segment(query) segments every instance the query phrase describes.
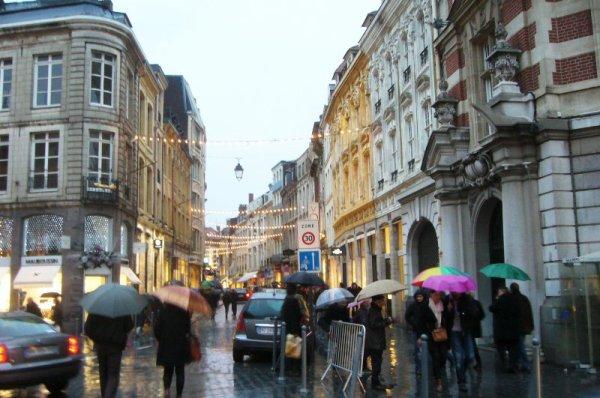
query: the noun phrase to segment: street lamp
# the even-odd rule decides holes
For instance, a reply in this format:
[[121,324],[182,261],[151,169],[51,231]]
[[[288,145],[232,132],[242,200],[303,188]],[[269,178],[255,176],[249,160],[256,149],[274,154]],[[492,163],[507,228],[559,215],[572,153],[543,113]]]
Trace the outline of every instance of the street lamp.
[[238,162],[234,169],[235,175],[237,180],[239,181],[242,179],[244,170],[240,163],[239,162],[239,158],[237,158],[238,160]]

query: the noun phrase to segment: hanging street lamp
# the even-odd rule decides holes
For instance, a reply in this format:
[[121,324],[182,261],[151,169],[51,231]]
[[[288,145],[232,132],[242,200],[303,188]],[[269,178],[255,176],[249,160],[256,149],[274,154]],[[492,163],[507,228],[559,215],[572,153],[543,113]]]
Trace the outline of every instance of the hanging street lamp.
[[239,164],[239,159],[238,157],[238,162],[234,169],[236,179],[239,181],[242,179],[244,170],[240,163]]

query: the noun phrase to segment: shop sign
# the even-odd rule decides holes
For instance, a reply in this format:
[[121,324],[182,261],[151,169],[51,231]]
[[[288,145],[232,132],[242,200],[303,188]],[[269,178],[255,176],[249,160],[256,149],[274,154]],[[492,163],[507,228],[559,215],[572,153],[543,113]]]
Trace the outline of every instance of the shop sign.
[[0,267],[10,267],[11,258],[9,257],[0,257]]
[[29,256],[27,257],[21,257],[21,266],[26,266],[47,265],[53,265],[62,266],[62,256]]
[[134,242],[133,245],[133,252],[134,254],[145,253],[147,250],[147,244],[144,242]]

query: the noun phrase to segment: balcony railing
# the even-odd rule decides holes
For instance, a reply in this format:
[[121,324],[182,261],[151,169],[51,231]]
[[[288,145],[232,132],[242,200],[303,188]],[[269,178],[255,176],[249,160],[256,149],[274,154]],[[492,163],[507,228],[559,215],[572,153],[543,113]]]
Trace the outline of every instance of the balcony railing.
[[415,161],[416,160],[412,159],[408,161],[408,170],[409,172],[413,172],[415,168]]
[[411,68],[410,66],[406,68],[403,73],[404,83],[408,83],[410,81],[411,73]]
[[421,50],[420,57],[421,66],[424,66],[428,61],[428,47],[426,47],[425,47],[422,52]]
[[384,186],[384,179],[380,179],[379,181],[378,179],[378,191],[382,190]]
[[395,86],[393,83],[388,89],[387,91],[388,95],[388,99],[390,99],[391,100],[394,96]]
[[396,170],[391,173],[391,180],[392,182],[396,182],[397,180],[398,175],[398,171]]
[[375,104],[375,112],[377,115],[380,111],[381,107],[381,100],[378,100]]
[[113,180],[109,181],[100,181],[94,176],[84,176],[82,179],[82,198],[84,202],[97,202],[116,203],[119,197],[119,186],[117,182]]

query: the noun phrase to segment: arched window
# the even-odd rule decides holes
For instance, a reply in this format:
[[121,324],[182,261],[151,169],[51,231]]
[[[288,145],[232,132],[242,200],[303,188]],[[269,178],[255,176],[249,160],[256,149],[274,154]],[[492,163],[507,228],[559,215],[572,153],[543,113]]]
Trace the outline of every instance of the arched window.
[[112,219],[104,216],[87,216],[85,219],[84,251],[88,251],[100,246],[101,250],[109,251],[112,249]]
[[25,256],[37,256],[58,255],[61,246],[60,244],[63,233],[63,217],[55,215],[40,215],[30,217],[25,219],[24,226]]
[[12,252],[12,236],[14,223],[13,219],[4,217],[0,217],[0,257],[10,257]]

